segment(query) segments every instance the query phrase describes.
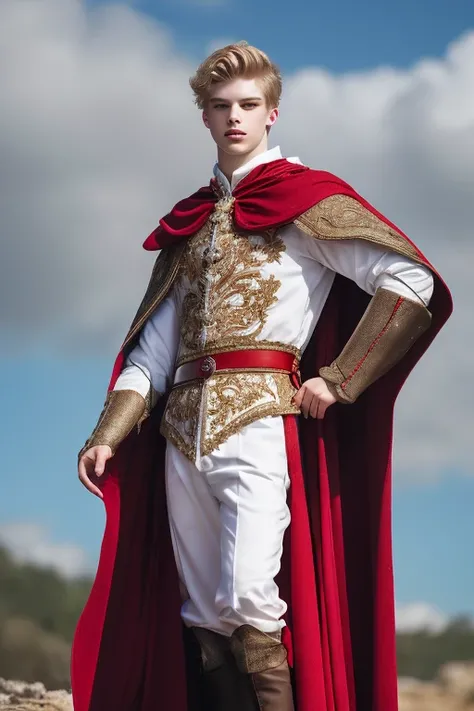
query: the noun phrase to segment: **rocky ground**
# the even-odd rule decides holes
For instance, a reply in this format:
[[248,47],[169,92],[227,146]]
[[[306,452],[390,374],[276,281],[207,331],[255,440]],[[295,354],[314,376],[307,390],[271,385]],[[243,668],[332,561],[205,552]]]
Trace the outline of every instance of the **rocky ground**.
[[61,690],[55,691],[47,691],[42,683],[37,682],[32,684],[18,681],[6,681],[0,677],[0,709],[7,711],[73,711],[71,697],[69,693]]
[[412,679],[399,679],[399,694],[400,704],[399,711],[474,711],[474,662],[468,663],[459,663],[453,662],[442,666],[434,682],[423,682]]
[[[400,679],[399,690],[400,711],[474,711],[474,663],[453,663],[445,665],[441,668],[437,677],[433,682],[423,682],[413,679]],[[44,685],[38,682],[32,684],[16,681],[6,681],[0,678],[0,711],[73,711],[70,693],[63,691],[46,691]]]

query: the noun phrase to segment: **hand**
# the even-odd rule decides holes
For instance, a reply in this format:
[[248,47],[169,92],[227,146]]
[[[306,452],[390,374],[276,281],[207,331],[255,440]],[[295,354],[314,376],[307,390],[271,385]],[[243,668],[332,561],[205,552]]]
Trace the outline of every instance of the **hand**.
[[323,419],[328,407],[336,402],[337,398],[330,389],[326,381],[322,377],[317,377],[306,380],[293,398],[293,401],[301,410],[306,420],[310,414],[313,418]]
[[83,485],[92,493],[103,499],[103,495],[100,489],[91,482],[90,477],[94,475],[100,477],[104,473],[106,461],[112,457],[112,451],[109,445],[97,445],[87,450],[79,460],[78,467],[79,478]]

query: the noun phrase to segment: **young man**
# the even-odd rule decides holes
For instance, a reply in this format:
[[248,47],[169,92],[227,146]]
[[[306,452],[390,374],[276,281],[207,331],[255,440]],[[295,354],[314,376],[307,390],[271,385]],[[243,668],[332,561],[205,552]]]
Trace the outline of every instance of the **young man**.
[[[73,651],[72,677],[76,711],[190,709],[289,711],[394,711],[397,707],[390,532],[390,456],[393,403],[404,379],[450,313],[449,294],[438,276],[408,239],[343,181],[328,173],[308,169],[297,158],[283,159],[279,148],[267,149],[268,133],[277,119],[282,80],[275,65],[258,49],[239,42],[212,53],[190,81],[205,124],[218,148],[212,183],[177,205],[145,242],[145,249],[160,249],[149,287],[117,360],[104,412],[79,457],[79,477],[90,491],[105,499],[108,519],[96,581],[78,626]],[[200,666],[197,673],[192,644],[199,650]]]

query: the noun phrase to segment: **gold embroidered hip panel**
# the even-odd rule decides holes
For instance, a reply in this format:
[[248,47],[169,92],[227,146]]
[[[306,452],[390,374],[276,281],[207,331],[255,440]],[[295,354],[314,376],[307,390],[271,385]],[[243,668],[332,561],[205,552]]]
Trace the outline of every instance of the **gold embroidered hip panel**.
[[174,388],[171,392],[161,424],[161,433],[170,441],[188,458],[194,462],[197,454],[204,456],[210,453],[217,447],[248,424],[263,417],[287,414],[300,414],[300,409],[291,402],[296,390],[287,374],[267,372],[239,372],[215,374],[206,381],[196,381]]

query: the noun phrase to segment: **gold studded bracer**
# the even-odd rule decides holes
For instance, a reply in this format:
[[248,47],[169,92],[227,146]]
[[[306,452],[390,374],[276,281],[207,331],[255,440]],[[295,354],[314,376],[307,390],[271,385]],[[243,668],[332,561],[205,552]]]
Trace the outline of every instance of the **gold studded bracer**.
[[371,300],[362,318],[340,355],[328,366],[322,367],[319,371],[320,376],[333,385],[338,400],[343,403],[352,403],[373,383],[397,363],[411,347],[416,340],[427,330],[431,322],[431,314],[423,304],[412,301],[386,289],[379,288]]
[[104,445],[109,445],[114,455],[119,445],[132,430],[135,426],[139,427],[142,421],[149,415],[150,409],[149,397],[145,398],[134,390],[117,390],[108,393],[105,404],[96,426],[91,435],[79,453],[79,460],[85,452],[93,446]]

